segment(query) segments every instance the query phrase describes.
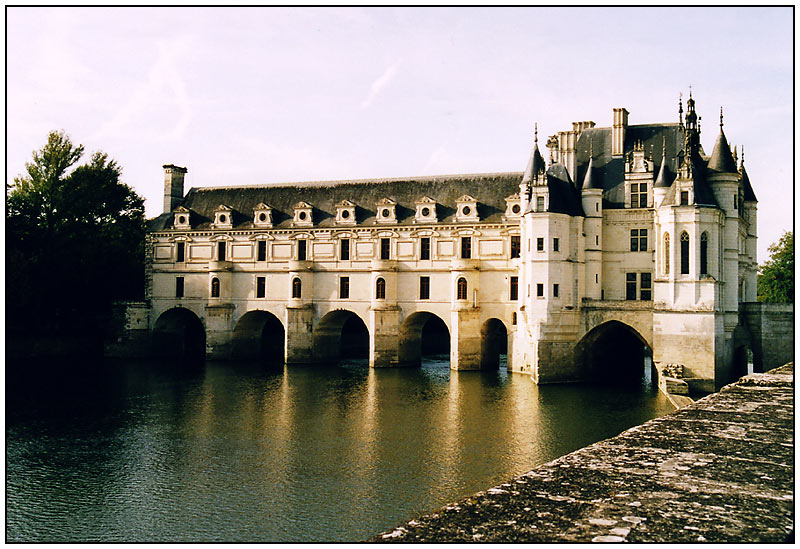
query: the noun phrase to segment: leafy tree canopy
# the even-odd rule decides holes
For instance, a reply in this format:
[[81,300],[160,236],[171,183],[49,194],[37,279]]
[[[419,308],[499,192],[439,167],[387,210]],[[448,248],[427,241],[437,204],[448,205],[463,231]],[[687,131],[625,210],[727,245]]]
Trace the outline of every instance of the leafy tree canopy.
[[789,231],[784,233],[777,243],[772,244],[769,248],[770,258],[759,268],[758,281],[758,301],[777,303],[794,303],[794,268],[793,245],[793,232]]
[[141,296],[144,282],[144,201],[130,187],[120,181],[122,171],[118,164],[102,152],[93,153],[88,163],[77,165],[84,153],[83,145],[74,145],[64,132],[51,132],[43,148],[33,153],[32,161],[26,164],[26,173],[15,178],[7,193],[6,244],[8,312],[15,313],[9,320],[9,326],[18,321],[21,329],[29,319],[41,322],[60,318],[60,324],[71,324],[75,318],[86,318],[102,312],[112,299],[134,299]]

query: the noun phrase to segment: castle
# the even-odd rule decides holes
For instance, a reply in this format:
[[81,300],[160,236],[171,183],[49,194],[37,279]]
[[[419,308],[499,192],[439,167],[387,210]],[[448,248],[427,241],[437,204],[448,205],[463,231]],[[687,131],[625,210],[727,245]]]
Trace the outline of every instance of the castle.
[[547,162],[538,145],[538,131],[525,172],[199,188],[184,193],[185,167],[165,165],[164,213],[149,222],[146,322],[158,349],[198,346],[210,357],[274,357],[292,364],[331,360],[359,338],[373,368],[419,364],[425,340],[444,342],[453,370],[497,367],[499,355],[506,355],[509,370],[528,373],[539,383],[579,380],[610,372],[622,376],[641,371],[643,358],[649,355],[656,366],[680,365],[683,377],[711,391],[741,371],[751,340],[741,316],[743,303],[756,301],[756,239],[757,201],[744,166],[744,149],[739,163],[724,134],[721,110],[719,133],[710,156],[703,151],[694,99],[690,96],[676,123],[629,125],[627,109],[614,108],[611,127],[598,127],[592,121],[576,122],[546,140]]

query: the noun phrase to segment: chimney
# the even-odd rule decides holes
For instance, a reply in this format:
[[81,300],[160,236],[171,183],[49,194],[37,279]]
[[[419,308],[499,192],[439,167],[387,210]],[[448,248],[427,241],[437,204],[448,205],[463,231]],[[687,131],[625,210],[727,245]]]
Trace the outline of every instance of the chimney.
[[624,147],[625,133],[628,123],[628,116],[629,112],[624,108],[613,108],[612,144],[611,151],[612,156],[621,156],[624,152]]
[[184,196],[184,177],[188,170],[186,168],[169,164],[163,166],[164,172],[164,213],[172,212],[177,205],[181,202]]

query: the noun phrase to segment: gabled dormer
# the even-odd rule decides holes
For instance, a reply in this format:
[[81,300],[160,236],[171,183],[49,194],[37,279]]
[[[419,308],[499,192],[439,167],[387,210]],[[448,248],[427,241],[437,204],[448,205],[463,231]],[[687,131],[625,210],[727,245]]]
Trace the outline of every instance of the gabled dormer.
[[424,196],[416,201],[415,223],[437,223],[436,201],[432,198],[428,196]]
[[384,198],[376,203],[376,222],[382,224],[397,224],[396,209],[396,202],[389,198]]
[[477,208],[478,203],[476,199],[469,195],[463,195],[456,200],[457,207],[456,214],[456,221],[461,222],[477,222],[479,219]]
[[336,206],[336,213],[335,222],[339,225],[356,225],[356,220],[355,209],[356,205],[352,202],[346,199],[339,202]]
[[187,230],[191,229],[191,211],[183,206],[179,206],[173,210],[174,218],[173,225],[175,229]]
[[522,214],[522,208],[520,194],[516,193],[505,198],[506,208],[503,216],[504,220],[508,220],[519,219]]
[[293,226],[308,227],[313,226],[312,212],[313,206],[303,201],[296,203],[293,209]]
[[260,228],[269,228],[273,226],[272,215],[272,208],[268,205],[264,203],[260,203],[254,207],[254,215],[253,222],[255,227]]
[[214,211],[214,228],[221,229],[228,229],[232,228],[232,208],[221,203]]

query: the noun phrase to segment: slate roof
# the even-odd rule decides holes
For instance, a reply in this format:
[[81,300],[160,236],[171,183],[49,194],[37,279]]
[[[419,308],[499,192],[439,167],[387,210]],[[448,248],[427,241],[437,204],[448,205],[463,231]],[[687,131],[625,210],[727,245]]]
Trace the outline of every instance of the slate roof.
[[752,188],[749,178],[743,163],[742,162],[741,170],[742,184],[744,188],[744,200],[747,201],[757,202],[757,199]]
[[[180,205],[192,211],[192,229],[210,229],[215,210],[221,203],[232,207],[233,228],[242,230],[253,229],[253,210],[260,202],[272,206],[273,228],[292,228],[293,206],[302,200],[313,206],[314,227],[331,228],[340,226],[335,223],[336,205],[345,199],[356,203],[355,215],[359,226],[388,226],[376,222],[376,205],[381,199],[388,198],[396,202],[396,215],[399,225],[414,225],[415,203],[425,196],[431,196],[436,202],[438,223],[455,223],[456,200],[465,194],[477,198],[480,223],[500,223],[506,208],[505,198],[518,192],[523,172],[457,175],[360,180],[284,183],[253,186],[234,186],[190,189]],[[148,221],[148,230],[153,231],[172,229],[174,214],[166,213]]]
[[711,171],[726,173],[737,173],[737,167],[732,155],[731,150],[722,127],[720,127],[720,132],[714,146],[711,157],[708,163],[708,167]]

